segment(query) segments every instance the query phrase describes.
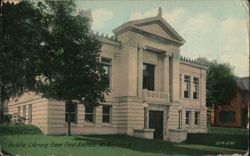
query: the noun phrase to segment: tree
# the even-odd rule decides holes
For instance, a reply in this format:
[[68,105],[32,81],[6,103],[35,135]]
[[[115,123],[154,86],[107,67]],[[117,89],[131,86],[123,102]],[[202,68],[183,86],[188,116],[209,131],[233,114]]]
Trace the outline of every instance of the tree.
[[215,60],[208,65],[207,78],[206,77],[207,94],[207,106],[211,107],[212,106],[217,106],[227,104],[230,102],[233,97],[235,97],[236,93],[236,78],[232,71],[232,69],[229,64],[223,64],[217,63]]
[[[216,60],[210,61],[206,58],[202,57],[200,57],[196,59],[196,61],[207,64],[208,66],[207,74],[206,79],[206,92],[207,90],[206,99],[206,103],[207,107],[219,108],[222,105],[228,104],[231,100],[236,94],[236,78],[232,71],[232,67],[228,64],[222,64],[217,62]],[[214,116],[215,125],[217,120],[216,116]]]
[[41,33],[42,29],[40,25],[41,25],[41,19],[42,17],[39,11],[28,1],[22,1],[16,4],[1,1],[1,17],[0,24],[1,38],[1,42],[0,49],[1,47],[0,68],[0,111],[1,113],[0,118],[0,122],[2,122],[3,112],[3,104],[7,101],[12,97],[16,97],[21,95],[26,91],[34,89],[35,84],[36,80],[36,76],[39,74],[36,66],[39,59],[37,53],[39,52],[41,40]]
[[237,86],[236,81],[236,77],[232,71],[232,67],[228,64],[222,64],[215,60],[211,61],[210,62],[207,58],[201,57],[200,57],[196,59],[196,61],[204,63],[208,65],[207,75],[206,80],[206,88],[207,92],[206,97],[206,101],[207,107],[219,106],[220,105],[228,104],[231,100],[236,94],[236,88]]
[[[44,41],[42,53],[40,55],[41,62],[39,68],[42,72],[40,77],[37,78],[38,82],[36,86],[36,92],[40,93],[47,98],[51,98],[66,102],[71,105],[74,99],[85,105],[97,105],[104,100],[104,93],[108,93],[108,78],[100,61],[100,52],[101,44],[91,32],[89,18],[86,16],[76,14],[76,8],[75,4],[72,0],[66,1],[54,1],[46,0],[45,3],[39,2],[38,5],[40,11],[43,15],[44,27],[48,27],[48,31],[44,36]],[[68,135],[70,135],[70,113],[69,111],[68,120]]]

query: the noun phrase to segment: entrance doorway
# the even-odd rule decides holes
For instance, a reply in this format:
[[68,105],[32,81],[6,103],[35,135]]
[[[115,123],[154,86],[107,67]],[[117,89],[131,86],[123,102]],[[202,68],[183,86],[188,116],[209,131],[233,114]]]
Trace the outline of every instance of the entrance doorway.
[[158,111],[150,110],[149,113],[149,128],[151,129],[155,129],[154,134],[154,139],[157,139],[162,140],[163,138],[163,111]]

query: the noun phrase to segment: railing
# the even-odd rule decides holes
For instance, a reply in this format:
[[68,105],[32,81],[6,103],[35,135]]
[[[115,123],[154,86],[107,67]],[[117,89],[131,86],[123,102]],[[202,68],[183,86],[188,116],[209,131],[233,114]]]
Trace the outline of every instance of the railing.
[[150,102],[163,103],[167,103],[168,99],[168,97],[166,93],[164,92],[151,91],[146,89],[143,89],[143,100],[146,102]]

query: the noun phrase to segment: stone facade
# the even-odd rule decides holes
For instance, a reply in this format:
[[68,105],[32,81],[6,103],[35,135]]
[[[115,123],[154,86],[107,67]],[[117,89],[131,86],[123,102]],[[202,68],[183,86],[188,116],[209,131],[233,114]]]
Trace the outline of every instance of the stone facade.
[[[183,38],[161,17],[161,10],[158,15],[154,17],[128,22],[113,30],[115,37],[106,37],[96,34],[102,43],[101,56],[103,59],[108,60],[109,65],[110,83],[111,93],[106,98],[106,102],[99,106],[94,108],[93,114],[87,114],[83,105],[77,104],[75,112],[76,117],[75,122],[71,124],[72,134],[125,134],[148,138],[154,138],[166,140],[171,140],[171,134],[180,136],[173,141],[180,142],[185,140],[186,132],[207,132],[207,120],[205,100],[206,91],[205,87],[206,69],[205,65],[184,58],[180,56],[180,48],[185,42]],[[65,102],[57,101],[50,99],[44,99],[31,93],[25,95],[18,100],[12,101],[8,104],[8,113],[12,114],[17,112],[21,116],[25,114],[26,118],[26,123],[30,123],[36,125],[41,128],[44,133],[49,134],[63,134],[67,133],[67,125],[65,121]],[[110,118],[104,123],[105,109],[109,108],[107,116]],[[93,122],[85,122],[88,117],[93,117]],[[184,78],[189,77],[188,83]],[[147,70],[149,70],[149,74],[147,76]],[[23,114],[23,109],[26,109]]]

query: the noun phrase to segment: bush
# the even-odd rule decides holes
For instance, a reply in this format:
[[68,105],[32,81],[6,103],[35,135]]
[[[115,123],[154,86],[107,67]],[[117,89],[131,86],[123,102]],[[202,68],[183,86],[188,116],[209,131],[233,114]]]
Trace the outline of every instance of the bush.
[[208,129],[208,133],[211,134],[222,134],[231,135],[235,135],[239,136],[237,135],[248,136],[249,134],[249,133],[248,129],[231,128],[217,127],[211,127],[209,128]]
[[3,123],[5,123],[10,124],[12,119],[12,115],[10,114],[4,114],[3,117]]
[[7,135],[22,134],[42,134],[41,130],[37,127],[33,125],[28,125],[18,124],[16,125],[13,124],[9,125],[0,125],[0,133],[1,131],[0,135]]

